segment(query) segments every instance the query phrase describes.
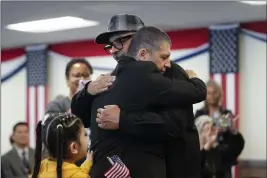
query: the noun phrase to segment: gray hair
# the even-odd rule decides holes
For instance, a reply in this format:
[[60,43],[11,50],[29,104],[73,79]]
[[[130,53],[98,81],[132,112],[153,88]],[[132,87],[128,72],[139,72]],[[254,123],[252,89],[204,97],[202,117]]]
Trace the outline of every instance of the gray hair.
[[135,33],[135,34],[132,39],[130,46],[129,46],[127,55],[131,57],[136,58],[137,54],[140,49],[145,48],[151,53],[154,51],[159,50],[160,46],[163,42],[167,42],[170,44],[171,44],[171,40],[169,36],[162,30],[158,28],[151,26],[146,26],[141,28]]
[[200,135],[202,133],[204,125],[207,123],[212,123],[212,118],[210,116],[206,115],[204,115],[197,117],[195,120],[195,124]]

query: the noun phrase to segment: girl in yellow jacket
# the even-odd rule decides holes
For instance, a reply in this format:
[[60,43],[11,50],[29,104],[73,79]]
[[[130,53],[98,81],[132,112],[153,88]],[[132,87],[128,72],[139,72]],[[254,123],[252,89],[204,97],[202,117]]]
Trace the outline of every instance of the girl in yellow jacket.
[[[33,171],[32,178],[89,178],[89,172],[91,168],[92,164],[92,153],[88,153],[87,149],[88,145],[88,136],[86,132],[82,122],[79,118],[74,115],[67,113],[51,114],[43,120],[38,123],[36,130],[36,137],[37,135],[36,143],[35,166]],[[49,157],[45,159],[41,162],[42,151],[42,147],[43,143],[47,149],[49,153]],[[84,158],[87,154],[87,158],[84,162],[80,167],[76,166],[74,163]]]

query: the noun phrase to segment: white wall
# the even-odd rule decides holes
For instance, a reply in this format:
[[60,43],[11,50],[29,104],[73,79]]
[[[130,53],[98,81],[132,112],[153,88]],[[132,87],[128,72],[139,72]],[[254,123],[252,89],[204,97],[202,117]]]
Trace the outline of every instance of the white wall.
[[14,125],[18,122],[26,122],[26,70],[25,68],[21,71],[11,79],[6,81],[6,82],[1,85],[1,153],[5,153],[7,151],[11,148],[11,146],[9,142],[9,138],[12,133],[12,129]]
[[250,37],[242,37],[240,43],[240,109],[240,129],[245,138],[246,143],[245,148],[240,158],[243,159],[259,159],[266,160],[266,42],[259,41]]
[[[245,148],[241,156],[241,159],[266,159],[266,76],[266,43],[253,39],[250,37],[241,35],[240,48],[240,122],[240,129],[244,136],[246,141]],[[26,90],[26,76],[25,69],[11,79],[2,84],[1,89],[1,147],[2,153],[10,149],[9,136],[11,133],[12,126],[18,121],[25,120]],[[68,90],[64,74],[65,67],[70,58],[50,51],[49,57],[48,70],[49,101],[61,94],[68,95]],[[209,78],[209,67],[208,52],[179,63],[183,68],[195,70],[198,75],[206,82]],[[88,59],[93,66],[101,67],[114,68],[117,63],[110,57],[105,56],[103,57],[90,57]],[[173,59],[186,54],[195,49],[189,49],[185,50],[173,51],[172,56]],[[96,78],[99,74],[109,72],[107,71],[95,71],[93,78]],[[202,103],[194,106],[194,110],[201,107]],[[11,96],[16,99],[10,99]]]

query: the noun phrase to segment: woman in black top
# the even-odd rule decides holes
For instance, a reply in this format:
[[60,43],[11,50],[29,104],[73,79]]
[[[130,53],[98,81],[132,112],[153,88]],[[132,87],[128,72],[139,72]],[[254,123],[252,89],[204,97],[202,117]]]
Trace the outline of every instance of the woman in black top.
[[[218,128],[215,127],[213,123],[212,118],[207,115],[203,115],[195,119],[195,123],[197,127],[199,133],[202,165],[202,178],[231,178],[231,166],[236,164],[237,157],[243,149],[244,143],[243,137],[237,132],[235,135],[231,136],[224,134],[226,132],[220,132]],[[224,138],[223,140],[220,140],[220,134],[222,134]]]

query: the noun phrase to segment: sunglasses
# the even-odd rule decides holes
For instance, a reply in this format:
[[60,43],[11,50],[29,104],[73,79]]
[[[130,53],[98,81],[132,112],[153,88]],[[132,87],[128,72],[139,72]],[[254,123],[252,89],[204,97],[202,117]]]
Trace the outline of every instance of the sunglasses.
[[119,38],[114,41],[109,43],[105,46],[104,45],[104,49],[108,54],[112,54],[112,50],[111,52],[112,47],[113,47],[120,51],[121,50],[123,49],[123,44],[134,36],[133,33],[132,35],[128,35],[124,37]]

